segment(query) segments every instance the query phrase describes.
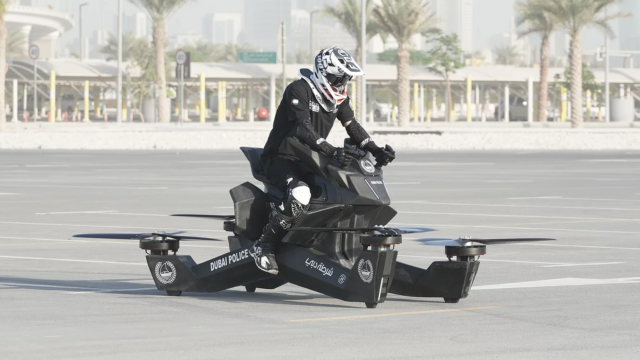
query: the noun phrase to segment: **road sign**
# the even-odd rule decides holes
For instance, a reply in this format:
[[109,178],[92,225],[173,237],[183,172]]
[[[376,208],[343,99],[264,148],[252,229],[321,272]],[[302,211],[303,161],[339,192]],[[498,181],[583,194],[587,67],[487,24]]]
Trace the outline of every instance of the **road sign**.
[[277,63],[277,52],[239,52],[239,62],[246,63]]
[[190,52],[186,52],[185,55],[186,55],[186,59],[182,65],[178,64],[176,66],[176,78],[177,80],[180,76],[180,68],[184,69],[183,70],[183,78],[190,78],[191,76],[190,66],[191,64],[191,56]]
[[39,58],[40,52],[39,48],[38,46],[34,44],[35,45],[31,45],[29,49],[29,55],[32,60],[36,60]]
[[187,56],[186,52],[182,50],[178,50],[176,53],[176,63],[179,65],[183,65],[185,64],[187,60]]

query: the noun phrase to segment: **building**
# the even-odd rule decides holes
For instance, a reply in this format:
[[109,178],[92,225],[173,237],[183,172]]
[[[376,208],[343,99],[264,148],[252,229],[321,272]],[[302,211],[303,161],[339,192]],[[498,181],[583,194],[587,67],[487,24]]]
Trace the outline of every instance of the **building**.
[[436,15],[441,21],[441,29],[446,33],[452,33],[457,34],[460,40],[460,44],[463,51],[468,53],[473,52],[474,48],[473,41],[473,0],[431,0],[432,7]]
[[32,2],[28,0],[8,0],[7,5],[7,12],[4,17],[9,32],[18,31],[22,33],[27,41],[23,43],[24,49],[23,53],[27,53],[27,50],[31,43],[39,46],[41,59],[52,59],[56,57],[56,46],[61,34],[69,30],[74,26],[74,22],[69,14],[64,13],[45,7],[41,7],[31,6]]
[[[123,14],[123,21],[122,25],[124,34],[132,33],[138,38],[147,38],[147,15],[142,12],[137,12],[135,13],[127,13]],[[116,20],[117,23],[117,17]]]
[[265,51],[278,51],[280,41],[279,40],[280,24],[283,20],[287,25],[287,34],[290,38],[291,30],[291,20],[290,18],[294,0],[263,0],[257,1],[249,0],[245,0],[244,9],[244,37],[247,42],[255,46],[260,50]]
[[107,45],[108,39],[108,32],[101,30],[97,30],[92,33],[91,38],[91,44],[92,46],[90,51],[89,58],[96,59],[104,59],[104,55],[101,53],[101,49]]
[[202,34],[205,40],[214,44],[233,44],[238,43],[240,33],[242,28],[241,15],[240,13],[215,13],[206,15],[203,20],[203,27]]
[[634,16],[619,20],[619,29],[618,38],[621,40],[619,45],[621,50],[640,50],[640,22],[638,18],[640,15],[640,1],[636,0],[625,0],[618,5],[619,11],[631,13]]

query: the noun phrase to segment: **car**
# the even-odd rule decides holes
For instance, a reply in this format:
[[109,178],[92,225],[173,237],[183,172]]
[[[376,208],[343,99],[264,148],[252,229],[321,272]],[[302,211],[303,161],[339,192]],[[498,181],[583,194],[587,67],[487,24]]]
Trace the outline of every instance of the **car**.
[[[515,95],[510,95],[509,117],[510,121],[528,121],[528,105],[527,100]],[[494,118],[499,121],[504,120],[505,116],[504,112],[505,112],[504,102],[502,100],[499,105],[495,107],[494,114]],[[558,118],[560,113],[559,109],[555,107],[547,106],[547,119],[551,121]]]
[[[513,95],[509,96],[509,121],[527,121],[528,113],[528,105],[526,100],[520,97]],[[504,101],[501,101],[499,105],[495,109],[494,114],[494,118],[499,121],[503,120],[505,117],[505,110]]]
[[371,105],[374,114],[374,118],[378,119],[379,118],[386,118],[391,115],[392,108],[392,104],[388,103],[382,103],[375,101],[373,101]]

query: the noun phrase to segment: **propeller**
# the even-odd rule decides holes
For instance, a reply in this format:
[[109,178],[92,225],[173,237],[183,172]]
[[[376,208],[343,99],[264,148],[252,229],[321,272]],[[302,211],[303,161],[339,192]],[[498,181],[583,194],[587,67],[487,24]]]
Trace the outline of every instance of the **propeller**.
[[197,240],[212,241],[224,241],[219,239],[191,236],[184,236],[180,235],[183,231],[171,233],[158,232],[137,234],[117,233],[107,233],[85,234],[74,235],[73,237],[84,238],[109,239],[136,240],[160,240],[171,239],[179,241]]
[[187,217],[204,218],[218,220],[223,220],[227,221],[235,219],[235,215],[216,215],[196,214],[172,214],[171,216],[183,217]]
[[322,232],[349,233],[358,233],[377,232],[383,235],[387,235],[391,236],[394,235],[418,233],[435,231],[435,229],[419,227],[403,227],[391,228],[380,226],[374,227],[365,227],[343,228],[333,228],[311,227],[300,227],[287,229],[290,231]]
[[461,237],[456,239],[442,238],[427,238],[417,239],[415,240],[421,242],[425,245],[440,246],[449,246],[464,247],[471,243],[478,243],[486,245],[490,245],[503,244],[527,242],[542,241],[554,241],[557,239],[547,238],[515,238],[493,239],[483,239],[467,237]]

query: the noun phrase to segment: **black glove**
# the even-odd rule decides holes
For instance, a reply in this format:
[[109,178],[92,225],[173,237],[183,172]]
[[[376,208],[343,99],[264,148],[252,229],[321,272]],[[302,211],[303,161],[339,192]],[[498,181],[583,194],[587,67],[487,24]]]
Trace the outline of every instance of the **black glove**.
[[377,146],[367,149],[376,159],[377,164],[376,165],[377,168],[388,165],[390,163],[395,159],[395,152],[391,146],[387,145],[383,148]]
[[357,154],[354,150],[347,148],[337,148],[335,152],[334,153],[333,158],[339,162],[342,169],[346,169],[351,163],[353,159]]

